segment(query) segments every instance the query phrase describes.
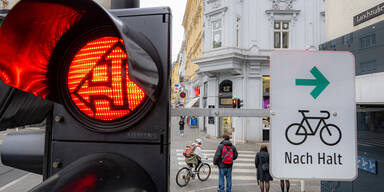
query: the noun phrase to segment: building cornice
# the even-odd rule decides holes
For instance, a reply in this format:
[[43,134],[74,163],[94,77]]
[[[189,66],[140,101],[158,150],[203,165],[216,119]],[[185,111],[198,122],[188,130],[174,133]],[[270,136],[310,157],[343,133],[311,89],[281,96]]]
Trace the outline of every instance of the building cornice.
[[205,13],[205,15],[209,17],[209,16],[216,15],[217,14],[226,12],[228,9],[228,7],[224,7],[216,9],[215,9],[209,12]]
[[254,70],[252,67],[260,68],[261,65],[267,65],[269,62],[269,56],[261,55],[246,55],[234,52],[227,53],[223,53],[223,54],[206,57],[200,58],[202,59],[192,60],[195,64],[199,65],[199,73],[204,74],[208,76],[213,76],[217,73],[227,72],[233,75],[243,75],[243,69],[242,65],[248,64],[251,68],[249,69]]
[[288,10],[272,9],[270,10],[266,10],[265,13],[269,16],[269,20],[272,21],[273,21],[275,16],[278,15],[287,15],[292,17],[295,22],[297,20],[297,16],[300,12],[300,10],[286,9]]

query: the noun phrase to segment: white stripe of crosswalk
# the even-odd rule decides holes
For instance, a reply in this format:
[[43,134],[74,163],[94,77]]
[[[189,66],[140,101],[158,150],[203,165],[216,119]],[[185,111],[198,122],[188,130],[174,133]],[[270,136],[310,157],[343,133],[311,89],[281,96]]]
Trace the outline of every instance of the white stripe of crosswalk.
[[[241,176],[232,174],[232,180],[236,180],[249,181],[255,181],[256,183],[256,175],[254,176]],[[218,180],[218,175],[212,175],[208,178],[210,179],[214,179]]]
[[[244,158],[238,158],[234,161],[237,162],[254,162],[254,159]],[[184,161],[185,159],[185,157],[178,157],[177,160],[180,161]],[[213,158],[208,158],[207,162],[208,161],[213,161]]]
[[[251,154],[255,154],[256,156],[256,152],[254,151],[238,151],[239,155],[241,153]],[[206,150],[200,150],[204,153],[210,153],[210,152],[214,153],[217,151],[215,150],[208,150],[204,149]],[[176,152],[182,152],[185,150],[177,149],[176,148]]]
[[[246,169],[242,168],[244,169],[239,169],[233,168],[232,171],[234,173],[245,173],[256,174],[256,169]],[[214,167],[211,167],[211,172],[214,173],[218,173],[219,171],[219,169]]]
[[[238,154],[239,159],[241,157],[246,157],[251,158],[249,157],[255,158],[255,155],[253,154]],[[208,157],[212,156],[213,158],[214,154],[215,153],[206,153],[202,152],[202,153],[207,155]],[[177,153],[177,156],[183,156],[182,151],[181,153]]]
[[[254,163],[238,163],[234,162],[233,165],[233,167],[254,167]],[[184,162],[178,162],[178,165],[185,166],[186,166],[186,163]],[[214,166],[213,163],[208,163],[211,167]]]
[[[237,159],[234,162],[232,172],[232,180],[243,181],[256,181],[256,171],[254,163],[254,159],[256,154],[256,152],[252,151],[238,151],[239,154]],[[202,153],[206,155],[209,159],[203,159],[203,162],[208,163],[211,167],[211,174],[210,179],[217,180],[218,178],[218,173],[219,169],[213,166],[213,157],[216,150],[202,150]],[[185,162],[185,158],[182,154],[184,150],[180,149],[175,150],[176,154],[177,164],[180,168],[181,167],[187,166]]]

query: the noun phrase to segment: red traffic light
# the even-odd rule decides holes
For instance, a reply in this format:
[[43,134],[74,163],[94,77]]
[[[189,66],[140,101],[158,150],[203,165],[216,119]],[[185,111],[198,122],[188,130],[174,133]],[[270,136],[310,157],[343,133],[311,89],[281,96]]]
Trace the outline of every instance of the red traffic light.
[[181,98],[185,98],[186,94],[185,92],[181,92],[180,95]]
[[233,99],[232,100],[232,107],[235,108],[237,107],[237,99],[235,98]]
[[128,115],[138,107],[144,100],[146,96],[143,90],[135,83],[129,79],[127,60],[127,55],[124,50],[124,46],[121,39],[117,37],[102,37],[87,43],[76,53],[70,65],[67,77],[69,93],[73,102],[79,110],[87,116],[99,120],[108,121],[112,121]]

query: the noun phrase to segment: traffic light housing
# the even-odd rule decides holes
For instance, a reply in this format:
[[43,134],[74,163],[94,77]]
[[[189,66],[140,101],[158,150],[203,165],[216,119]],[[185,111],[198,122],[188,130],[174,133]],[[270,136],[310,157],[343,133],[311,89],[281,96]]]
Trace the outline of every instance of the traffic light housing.
[[236,103],[236,108],[241,108],[243,105],[243,100],[242,100],[238,98],[235,100],[237,100]]
[[[50,189],[65,189],[69,186],[73,189],[84,181],[91,181],[92,186],[102,186],[109,190],[114,189],[118,190],[135,188],[150,191],[168,191],[169,173],[169,92],[170,38],[171,14],[169,8],[125,9],[107,11],[94,2],[87,0],[25,0],[19,2],[9,13],[0,29],[0,54],[0,78],[5,84],[55,102],[48,116],[45,137],[45,150],[42,171],[45,179],[56,174],[55,181],[49,180]],[[102,171],[112,169],[121,170],[118,174]],[[46,189],[47,183],[45,182],[37,188]],[[69,167],[84,167],[75,170]],[[34,15],[28,18],[24,15]]]
[[233,98],[232,101],[232,108],[237,108],[237,103],[239,101],[235,98]]

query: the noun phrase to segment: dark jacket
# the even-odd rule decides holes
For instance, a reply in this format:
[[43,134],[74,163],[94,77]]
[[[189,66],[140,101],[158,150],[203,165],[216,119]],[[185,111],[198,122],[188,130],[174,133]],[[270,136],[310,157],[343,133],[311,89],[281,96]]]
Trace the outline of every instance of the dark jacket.
[[184,123],[185,125],[184,120],[180,120],[179,123],[179,128],[180,130],[184,130]]
[[268,171],[264,171],[262,168],[262,164],[268,164],[269,166],[269,153],[265,151],[260,151],[262,152],[257,153],[255,159],[255,166],[257,169],[257,180],[262,181],[271,181],[272,179],[271,175],[270,174],[269,169]]
[[222,153],[224,146],[231,146],[231,147],[233,151],[233,160],[236,160],[238,156],[238,153],[235,146],[228,140],[225,140],[221,141],[217,149],[213,160],[213,164],[218,166],[220,168],[231,168],[233,164],[226,164],[222,162]]

